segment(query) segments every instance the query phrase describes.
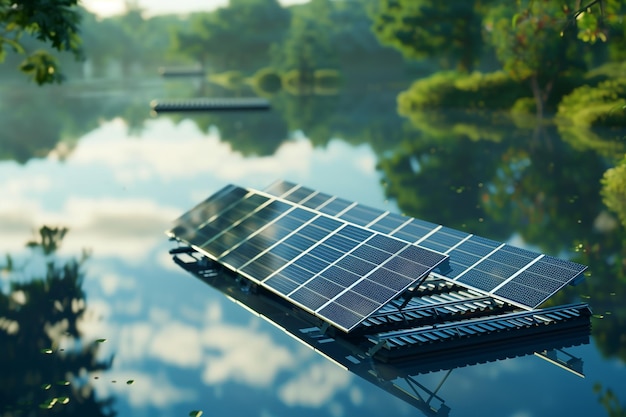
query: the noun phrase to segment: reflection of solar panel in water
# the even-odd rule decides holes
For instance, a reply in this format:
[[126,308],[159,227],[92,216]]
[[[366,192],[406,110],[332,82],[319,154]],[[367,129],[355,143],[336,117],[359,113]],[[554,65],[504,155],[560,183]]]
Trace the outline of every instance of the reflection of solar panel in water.
[[[309,207],[338,217],[338,218],[425,248],[449,255],[450,270],[442,277],[463,286],[477,290],[503,300],[525,308],[536,308],[556,292],[577,278],[586,268],[585,266],[522,249],[421,220],[384,212],[344,200],[316,193],[308,197]],[[297,195],[315,193],[311,190],[299,191],[303,187],[283,181],[274,184],[266,191],[275,195]],[[316,206],[311,203],[318,200],[323,202]],[[325,196],[324,202],[319,196]]]
[[[301,187],[297,189],[278,182],[271,190],[283,195],[279,200],[266,194],[229,186],[196,207],[179,219],[170,234],[189,243],[208,256],[345,331],[349,331],[385,304],[428,275],[430,271],[445,260],[448,256],[349,223],[344,219],[331,218],[329,214],[346,213],[350,219],[355,213],[377,218],[382,214],[369,209],[353,212],[349,208],[359,207],[347,201],[323,195]],[[317,212],[306,207],[306,202],[318,201],[322,207]]]

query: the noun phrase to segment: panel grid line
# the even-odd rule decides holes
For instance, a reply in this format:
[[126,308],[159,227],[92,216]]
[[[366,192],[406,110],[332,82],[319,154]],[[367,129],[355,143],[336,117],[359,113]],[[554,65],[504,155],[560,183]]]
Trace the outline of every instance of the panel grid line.
[[384,217],[389,214],[389,211],[386,211],[384,212],[376,218],[370,222],[366,225],[364,227],[368,228]]
[[352,203],[342,210],[333,216],[338,218],[354,207],[359,203],[355,202],[352,202]]
[[416,244],[416,245],[425,240],[432,235],[438,231],[444,226],[440,225],[439,225],[428,233],[413,243]]
[[[270,198],[248,214],[243,217],[230,225],[230,226],[208,240],[204,242],[201,246],[205,246],[217,239],[226,233],[231,230],[242,222],[270,204],[274,201],[278,201],[275,197]],[[229,208],[231,208],[236,204],[232,204]],[[206,225],[211,222],[207,222],[203,225]],[[224,210],[222,213],[226,212],[228,210]],[[200,226],[198,229],[202,228],[204,226]],[[222,256],[221,254],[218,258]],[[239,201],[243,201],[243,199]]]
[[470,234],[457,243],[444,252],[446,254],[447,254],[458,247],[459,246],[463,243],[470,239],[470,238],[475,235],[472,234]]
[[[320,217],[321,216],[317,215],[304,223],[302,225],[295,229],[286,236],[282,238],[264,250],[256,256],[252,258],[244,264],[238,269],[238,272],[241,272],[241,270],[268,252],[273,248],[277,246],[290,237],[293,236],[300,230],[311,223],[311,222]],[[275,222],[271,222],[254,234],[255,235],[260,233],[267,227],[271,226]],[[296,205],[286,212],[285,215],[296,209]],[[284,216],[281,216],[273,221],[277,221]],[[250,238],[253,237],[251,234]],[[275,273],[271,274],[274,275]]]
[[243,200],[247,199],[249,196],[254,194],[253,192],[249,191],[248,192],[248,193],[243,196],[238,200],[232,203],[223,209],[218,213],[213,215],[209,219],[202,223],[197,226],[197,230],[205,226],[213,221],[225,212],[229,210],[234,206]]
[[537,262],[545,256],[544,254],[541,254],[538,256],[522,268],[520,269],[503,282],[491,290],[490,293],[494,293],[513,279],[525,271],[531,266]]
[[376,271],[384,267],[387,263],[401,252],[412,244],[408,243],[395,253],[388,257],[389,258],[368,273],[364,275],[358,280],[346,288],[333,299],[329,300],[327,303],[320,307],[316,311],[316,312],[324,308],[330,303],[348,291],[360,282],[367,278],[367,277],[371,275]]
[[461,273],[455,277],[454,281],[458,281],[458,279],[464,275],[471,270],[472,270],[479,264],[490,256],[498,250],[505,246],[505,243],[502,243],[501,245],[497,247],[470,266],[465,270]]

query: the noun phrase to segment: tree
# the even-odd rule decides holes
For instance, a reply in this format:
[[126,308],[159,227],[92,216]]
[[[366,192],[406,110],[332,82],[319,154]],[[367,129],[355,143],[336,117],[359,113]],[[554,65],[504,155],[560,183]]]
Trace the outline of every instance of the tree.
[[461,71],[471,71],[481,54],[483,46],[481,31],[482,10],[491,2],[489,0],[481,2],[473,1],[457,1],[451,2],[432,0],[380,0],[380,4],[372,10],[373,25],[372,29],[381,43],[391,46],[401,51],[406,57],[420,59],[435,57],[444,59],[448,67],[455,65]]
[[42,43],[50,46],[57,51],[70,51],[77,57],[81,57],[79,30],[80,15],[78,8],[78,0],[0,0],[0,62],[5,60],[7,49],[26,56],[20,67],[21,71],[29,75],[39,84],[58,82],[62,81],[64,77],[60,72],[57,59],[47,50],[41,49],[32,51],[25,47],[24,39],[31,37]]
[[220,8],[210,13],[194,14],[191,19],[188,31],[175,30],[172,34],[172,50],[191,57],[197,62],[204,66],[210,65],[216,73],[228,70],[254,71],[267,65],[271,45],[281,41],[289,25],[290,16],[289,11],[281,7],[277,0],[231,0],[227,7]]

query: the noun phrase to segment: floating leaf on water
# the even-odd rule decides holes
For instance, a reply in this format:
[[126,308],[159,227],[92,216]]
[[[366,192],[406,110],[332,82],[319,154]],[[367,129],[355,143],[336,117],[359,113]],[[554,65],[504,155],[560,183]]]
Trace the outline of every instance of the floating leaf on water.
[[45,349],[41,349],[40,352],[46,354],[51,354],[53,353],[52,349],[46,348]]
[[55,383],[58,385],[66,386],[70,385],[70,382],[66,380],[60,380]]
[[43,390],[47,390],[51,388],[52,386],[53,385],[48,383],[46,384],[42,384],[41,387]]
[[68,404],[70,400],[69,397],[59,397],[58,400],[61,404]]
[[128,385],[132,385],[134,382],[134,380],[127,380],[126,383]]
[[104,339],[97,339],[96,342],[101,343],[102,343],[106,342],[106,339],[102,338]]
[[200,410],[192,410],[189,414],[190,417],[199,417],[204,413]]
[[113,383],[114,383],[118,382],[115,380],[110,381]]
[[604,317],[603,315],[595,314],[591,317],[598,319],[603,319]]

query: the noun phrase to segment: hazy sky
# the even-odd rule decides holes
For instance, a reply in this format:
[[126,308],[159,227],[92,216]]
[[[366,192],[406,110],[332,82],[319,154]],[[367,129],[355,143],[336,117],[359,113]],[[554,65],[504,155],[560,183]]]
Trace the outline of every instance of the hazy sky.
[[[138,0],[139,5],[150,15],[158,14],[177,13],[186,13],[194,11],[208,11],[227,4],[229,0],[178,0],[174,1],[170,0]],[[87,9],[103,17],[118,14],[124,11],[125,0],[83,0],[82,3]],[[282,5],[308,2],[306,0],[279,0]]]

